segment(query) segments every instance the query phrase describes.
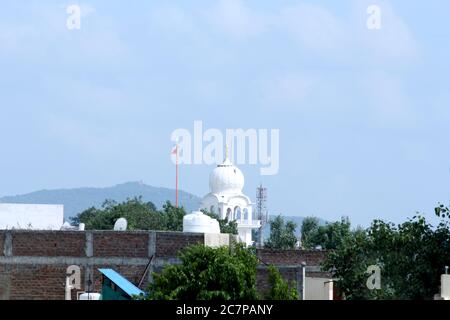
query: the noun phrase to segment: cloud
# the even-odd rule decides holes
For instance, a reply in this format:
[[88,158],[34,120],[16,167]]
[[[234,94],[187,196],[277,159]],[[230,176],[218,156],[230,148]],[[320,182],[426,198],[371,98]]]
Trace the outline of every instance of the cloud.
[[348,47],[347,42],[347,37],[349,30],[345,27],[344,23],[337,18],[333,13],[318,5],[312,5],[303,3],[295,6],[283,8],[277,18],[279,27],[285,32],[291,35],[302,47],[315,53],[332,54],[336,50],[341,50]]
[[412,104],[406,93],[402,79],[385,72],[378,71],[364,75],[360,82],[364,95],[367,99],[366,104],[361,108],[369,108],[368,113],[377,121],[381,124],[385,124],[394,123],[400,125],[413,123],[415,119],[415,115],[413,111]]
[[[354,4],[352,25],[356,38],[358,42],[354,44],[365,50],[370,57],[381,59],[381,63],[387,60],[392,60],[403,63],[411,59],[418,57],[420,50],[419,46],[412,32],[405,21],[399,16],[391,3],[386,1],[378,1],[377,4],[380,9],[381,29],[377,30],[369,30],[366,26],[366,21],[369,16],[365,11],[369,5],[373,4],[372,1],[366,0],[362,1],[355,1]],[[364,26],[361,28],[354,28],[357,26]]]
[[[104,15],[97,14],[96,10],[93,6],[86,4],[80,4],[81,10],[81,30],[68,30],[66,21],[69,16],[66,11],[68,5],[32,4],[14,6],[14,10],[17,10],[17,19],[4,21],[0,15],[0,55],[12,60],[19,60],[28,63],[33,62],[34,67],[50,60],[52,65],[59,64],[67,67],[82,64],[86,67],[86,63],[107,64],[117,66],[117,60],[122,58],[129,53],[128,48],[124,41],[114,20]],[[90,16],[95,14],[95,18]]]
[[208,12],[208,19],[210,24],[226,34],[239,38],[245,38],[245,37],[258,35],[264,32],[270,23],[270,17],[259,14],[243,4],[243,2],[239,0],[220,0],[219,3]]
[[151,10],[149,14],[150,30],[156,29],[160,31],[169,32],[183,32],[183,33],[196,31],[196,27],[190,14],[190,13],[184,10],[181,7],[174,4],[165,4],[164,6],[156,7]]
[[293,106],[297,107],[305,102],[305,99],[309,96],[317,81],[316,77],[292,73],[278,75],[262,83],[264,100],[269,102],[272,105],[276,105],[277,107],[284,106]]
[[241,0],[218,0],[205,9],[198,10],[174,5],[166,5],[152,9],[150,16],[151,27],[166,32],[166,36],[171,37],[174,33],[189,37],[198,42],[200,38],[203,44],[217,41],[222,36],[232,40],[255,40],[264,36],[273,35],[277,38],[286,39],[285,43],[289,45],[295,44],[300,54],[318,55],[322,58],[352,64],[355,60],[360,61],[386,60],[403,61],[405,56],[415,56],[418,49],[415,39],[407,24],[396,12],[391,4],[386,1],[378,1],[382,14],[382,30],[367,30],[366,22],[369,16],[366,11],[371,2],[367,0],[350,2],[349,9],[346,13],[337,13],[323,5],[304,2],[293,5],[279,5],[270,11],[254,7]]

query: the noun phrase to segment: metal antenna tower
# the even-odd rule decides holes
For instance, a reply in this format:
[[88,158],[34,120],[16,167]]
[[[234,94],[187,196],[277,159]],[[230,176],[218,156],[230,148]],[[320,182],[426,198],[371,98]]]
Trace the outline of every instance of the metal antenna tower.
[[256,200],[257,198],[256,209],[257,217],[261,224],[258,234],[259,239],[258,240],[260,246],[263,246],[263,229],[266,224],[268,221],[268,213],[266,205],[267,197],[267,188],[263,187],[261,183],[260,185],[257,189]]

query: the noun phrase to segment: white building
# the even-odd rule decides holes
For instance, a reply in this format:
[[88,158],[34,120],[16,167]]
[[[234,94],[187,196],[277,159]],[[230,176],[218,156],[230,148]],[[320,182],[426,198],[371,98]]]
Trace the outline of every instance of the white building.
[[64,214],[64,209],[63,205],[26,204],[18,204],[0,203],[0,230],[5,229],[19,229],[42,230],[60,230],[63,224]]
[[253,218],[252,204],[249,197],[242,193],[244,185],[244,177],[241,171],[235,166],[231,162],[226,155],[224,162],[216,167],[211,173],[209,179],[209,184],[210,192],[202,198],[201,208],[218,214],[221,219],[228,218],[229,221],[236,221],[238,228],[238,234],[241,240],[248,245],[252,245],[252,230],[260,228],[260,221]]

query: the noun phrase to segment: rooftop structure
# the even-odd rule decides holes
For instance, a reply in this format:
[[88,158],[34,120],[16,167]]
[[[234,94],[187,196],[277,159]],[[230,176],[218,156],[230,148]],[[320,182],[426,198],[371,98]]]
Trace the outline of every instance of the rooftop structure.
[[60,230],[63,225],[64,215],[64,205],[33,204],[2,203],[0,203],[0,229],[18,229],[41,230]]

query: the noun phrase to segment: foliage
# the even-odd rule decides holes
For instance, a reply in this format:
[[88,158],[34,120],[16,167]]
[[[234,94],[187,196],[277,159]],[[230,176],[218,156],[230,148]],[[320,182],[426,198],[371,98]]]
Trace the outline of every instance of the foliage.
[[[435,229],[421,216],[416,216],[397,226],[393,224],[375,219],[367,230],[358,230],[341,234],[341,239],[336,242],[336,247],[330,250],[324,263],[323,268],[332,272],[337,281],[337,285],[347,299],[431,299],[439,290],[439,280],[445,266],[450,264],[450,232],[447,223],[441,222]],[[378,265],[381,270],[381,290],[370,290],[365,286],[369,275],[365,272],[370,265]]]
[[182,220],[185,213],[184,208],[176,208],[168,201],[164,205],[162,211],[158,211],[154,204],[150,202],[143,202],[141,197],[136,197],[120,203],[110,200],[106,200],[100,209],[92,207],[71,218],[71,222],[76,225],[80,223],[85,223],[87,230],[109,230],[113,229],[115,221],[119,218],[124,217],[128,223],[128,230],[159,230],[182,231]]
[[214,219],[215,219],[219,222],[220,232],[222,233],[226,233],[236,235],[238,234],[237,223],[236,221],[228,221],[227,217],[224,218],[226,219],[220,219],[219,215],[213,212],[210,212],[204,209],[203,208],[202,212],[207,215]]
[[303,248],[312,248],[315,246],[312,242],[312,240],[319,227],[319,222],[318,218],[314,217],[307,217],[302,221],[301,228],[301,243]]
[[183,218],[186,213],[183,207],[176,207],[171,204],[170,201],[166,201],[166,202],[163,206],[162,216],[163,216],[165,226],[164,230],[177,231],[182,231],[183,227]]
[[247,249],[240,245],[236,245],[230,248],[226,247],[213,248],[202,245],[195,245],[184,248],[179,255],[182,264],[166,266],[161,273],[153,273],[154,281],[150,284],[147,297],[154,300],[253,300],[257,298],[256,287],[256,273],[257,259],[252,249]]
[[316,218],[306,218],[302,224],[302,247],[305,249],[313,249],[318,246],[320,246],[324,249],[331,250],[329,249],[334,249],[339,245],[341,240],[348,236],[350,232],[350,227],[351,225],[349,219],[345,217],[341,217],[341,221],[338,221],[320,226]]
[[285,223],[283,218],[279,215],[274,219],[270,221],[270,235],[268,239],[265,243],[265,247],[275,249],[291,249],[296,247],[297,239],[295,233],[296,224],[291,221]]
[[295,282],[289,286],[288,282],[283,279],[280,274],[277,268],[273,266],[269,266],[268,270],[269,274],[269,282],[271,289],[265,299],[272,300],[298,300],[299,296],[297,291]]

